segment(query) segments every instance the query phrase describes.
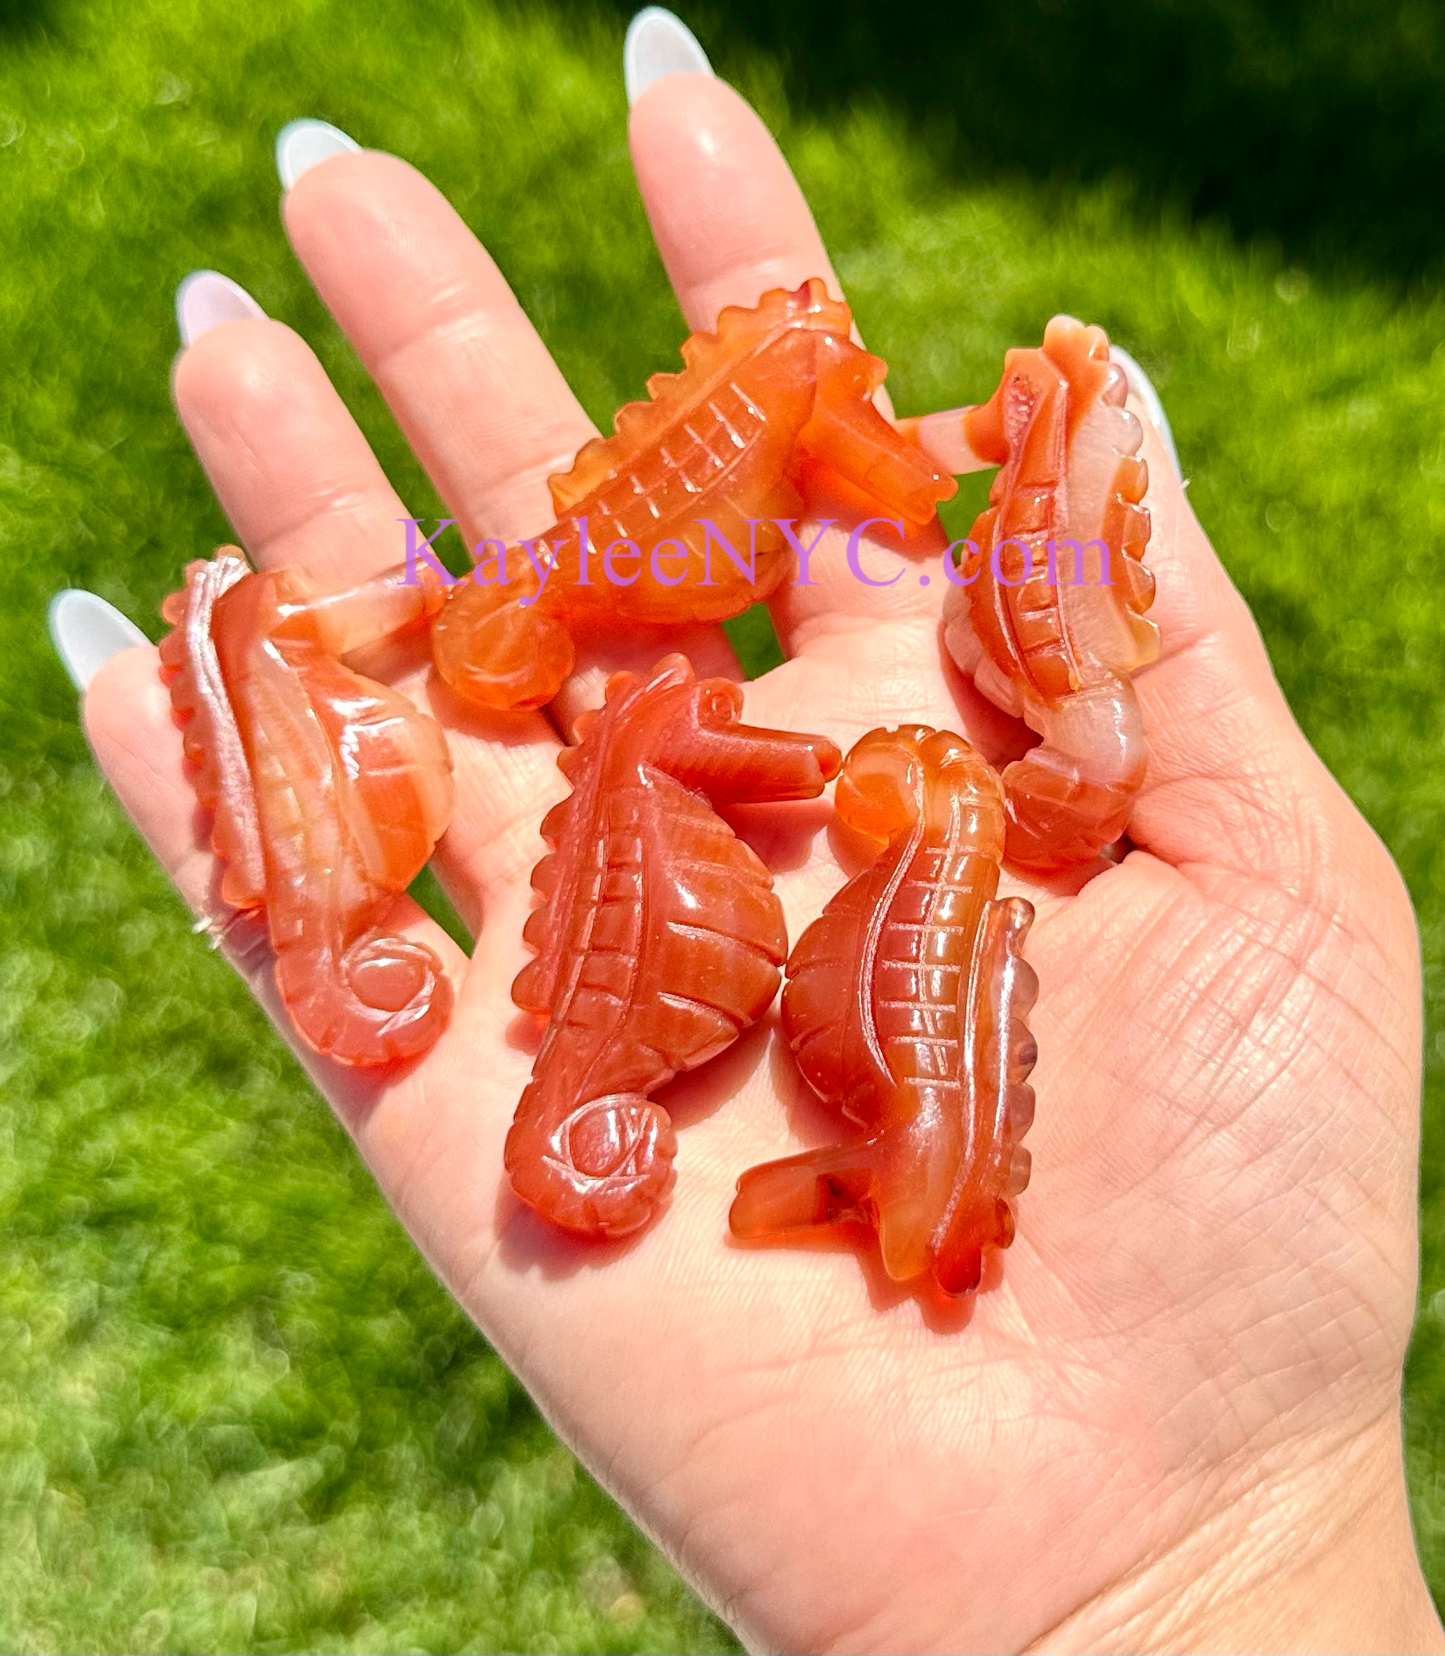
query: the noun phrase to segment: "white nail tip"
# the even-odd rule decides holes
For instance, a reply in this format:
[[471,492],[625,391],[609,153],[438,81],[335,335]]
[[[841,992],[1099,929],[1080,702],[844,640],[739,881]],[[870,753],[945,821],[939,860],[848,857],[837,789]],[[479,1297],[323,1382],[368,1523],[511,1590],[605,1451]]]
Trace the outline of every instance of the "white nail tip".
[[321,163],[338,154],[359,152],[361,145],[339,129],[321,120],[307,118],[289,122],[278,134],[275,147],[275,162],[283,189],[289,191],[304,174]]
[[659,6],[648,6],[634,16],[626,33],[623,55],[624,81],[629,106],[655,81],[676,73],[713,73],[708,58],[694,35],[671,11]]
[[126,616],[98,595],[81,589],[66,589],[56,595],[49,606],[48,623],[52,643],[68,675],[78,690],[84,693],[105,662],[125,650],[148,642],[144,634]]
[[1129,387],[1143,403],[1174,465],[1177,475],[1183,476],[1169,421],[1156,389],[1143,369],[1133,356],[1121,347],[1110,343],[1110,359],[1124,370]]
[[237,283],[215,271],[204,270],[191,273],[178,286],[175,298],[176,320],[182,346],[189,347],[206,332],[223,322],[247,319],[264,319],[265,313],[259,304]]

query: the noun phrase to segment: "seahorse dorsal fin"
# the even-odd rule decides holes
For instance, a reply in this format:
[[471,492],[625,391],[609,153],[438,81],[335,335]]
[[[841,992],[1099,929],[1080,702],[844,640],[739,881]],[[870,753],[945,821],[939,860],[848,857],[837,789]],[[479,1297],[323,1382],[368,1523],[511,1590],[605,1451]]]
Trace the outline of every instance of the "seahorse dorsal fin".
[[593,843],[592,833],[572,832],[571,825],[578,813],[594,810],[592,779],[606,713],[606,708],[585,711],[574,723],[575,744],[560,751],[557,766],[570,785],[571,792],[549,810],[540,827],[549,852],[535,867],[531,884],[543,901],[530,913],[524,927],[524,942],[537,952],[537,958],[526,965],[513,982],[512,997],[517,1007],[544,1017],[550,1011],[567,948],[566,927],[551,924],[552,912],[565,913],[571,904],[582,855]]
[[715,331],[696,331],[681,347],[685,373],[655,373],[647,382],[648,398],[623,405],[615,416],[613,436],[590,440],[578,453],[570,469],[547,480],[558,519],[566,517],[678,418],[685,400],[697,398],[700,383],[727,372],[731,365],[767,343],[769,339],[796,326],[835,331],[848,337],[852,314],[844,301],[831,299],[821,278],[809,278],[797,290],[775,289],[764,294],[755,307],[728,306],[720,313]]
[[213,812],[211,846],[223,864],[221,896],[236,908],[255,908],[263,902],[266,882],[264,852],[257,802],[246,751],[222,673],[212,630],[215,605],[224,594],[252,572],[236,550],[223,548],[213,560],[197,560],[187,568],[185,588],[169,596],[162,607],[162,616],[174,626],[160,648],[163,675],[172,688],[173,703],[183,721],[183,742],[198,799]]
[[994,899],[987,905],[976,943],[978,968],[972,975],[976,995],[965,1014],[984,1038],[973,1074],[965,1076],[965,1086],[973,1092],[974,1121],[992,1124],[993,1143],[978,1146],[976,1161],[980,1166],[989,1156],[1007,1167],[1007,1152],[1019,1133],[1011,1125],[1025,1104],[1019,1093],[1028,1092],[1028,1115],[1032,1115],[1032,1093],[1023,1080],[1033,1065],[1033,1040],[1027,1021],[1038,995],[1038,976],[1022,956],[1022,947],[1035,915],[1031,904],[1020,898]]

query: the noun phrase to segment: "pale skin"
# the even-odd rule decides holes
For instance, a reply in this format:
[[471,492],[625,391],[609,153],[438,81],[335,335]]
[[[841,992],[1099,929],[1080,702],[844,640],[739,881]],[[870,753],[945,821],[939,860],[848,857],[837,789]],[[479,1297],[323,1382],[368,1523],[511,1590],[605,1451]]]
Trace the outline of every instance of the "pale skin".
[[[1152,757],[1126,858],[1072,892],[1005,880],[1039,908],[1027,951],[1041,981],[1033,1183],[1019,1202],[1019,1239],[968,1314],[941,1317],[882,1285],[847,1251],[744,1250],[727,1239],[726,1208],[742,1169],[835,1134],[790,1069],[771,1021],[663,1096],[680,1127],[674,1199],[640,1239],[598,1251],[553,1234],[502,1188],[502,1141],[531,1064],[531,1043],[510,1001],[543,811],[563,794],[556,728],[599,691],[602,665],[647,665],[659,651],[626,643],[579,674],[552,715],[472,715],[413,663],[402,680],[448,727],[459,802],[435,868],[477,941],[472,963],[410,904],[408,926],[441,954],[460,991],[453,1026],[426,1059],[382,1082],[309,1058],[308,1067],[426,1257],[578,1454],[751,1646],[782,1649],[1445,1649],[1410,1537],[1399,1422],[1401,1370],[1415,1299],[1421,995],[1415,921],[1393,861],[1304,740],[1280,694],[1255,625],[1197,522],[1157,436],[1144,417],[1163,658],[1138,679]],[[396,158],[335,156],[299,179],[284,208],[293,246],[468,536],[524,537],[552,520],[545,482],[594,431],[484,249],[429,184]],[[178,361],[174,389],[181,418],[249,557],[260,568],[297,564],[339,587],[397,562],[407,513],[306,344],[279,322],[234,320],[205,333]],[[900,555],[889,532],[863,550],[873,589],[847,572],[840,528],[813,555],[813,586],[784,588],[772,608],[788,662],[746,689],[749,722],[825,732],[845,747],[873,726],[919,721],[962,730],[994,759],[1018,751],[1020,734],[942,664],[938,564]],[[830,269],[806,204],[761,122],[722,82],[675,74],[643,91],[630,120],[638,182],[688,325]],[[86,696],[85,724],[105,774],[192,908],[214,915],[213,873],[152,648],[113,657]],[[737,818],[769,859],[794,938],[860,861],[821,803]],[[275,1016],[265,945],[244,926],[227,932],[231,956]],[[672,638],[704,672],[739,672],[721,631],[698,627]]]

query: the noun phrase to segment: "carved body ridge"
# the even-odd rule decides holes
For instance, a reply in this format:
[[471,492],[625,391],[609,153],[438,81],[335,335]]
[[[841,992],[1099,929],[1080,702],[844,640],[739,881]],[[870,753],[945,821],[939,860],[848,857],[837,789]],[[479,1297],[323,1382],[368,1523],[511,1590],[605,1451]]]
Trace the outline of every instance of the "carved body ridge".
[[764,1013],[776,991],[787,946],[783,918],[766,868],[708,802],[814,797],[837,768],[838,751],[824,739],[757,730],[738,723],[742,692],[724,680],[695,681],[684,657],[661,662],[650,677],[615,674],[603,709],[578,721],[579,744],[559,758],[573,791],[543,822],[543,835],[555,848],[538,866],[532,882],[546,901],[530,918],[525,935],[538,954],[513,985],[516,1004],[548,1019],[544,1040],[506,1145],[506,1164],[517,1194],[560,1226],[585,1236],[621,1236],[645,1224],[671,1184],[675,1140],[667,1112],[646,1096],[677,1073],[713,1058]]
[[1025,719],[1044,740],[1002,775],[1009,819],[1007,855],[1019,865],[1046,872],[1089,861],[1123,832],[1143,780],[1146,757],[1142,718],[1131,675],[1158,655],[1158,630],[1143,616],[1153,598],[1154,580],[1141,560],[1148,540],[1147,469],[1137,455],[1142,432],[1125,406],[1125,376],[1110,362],[1104,332],[1060,316],[1049,323],[1042,348],[1009,351],[995,397],[965,417],[965,435],[974,452],[1002,467],[971,537],[978,547],[964,569],[965,586],[949,593],[945,635],[950,654],[990,700]]
[[1025,1082],[1035,1054],[1025,1021],[1037,990],[1034,975],[1019,955],[1033,912],[1022,899],[995,899],[1005,820],[997,780],[960,737],[919,727],[870,733],[849,754],[838,787],[839,816],[888,847],[877,863],[850,882],[801,936],[788,963],[782,1025],[804,1076],[822,1099],[864,1129],[861,1137],[750,1170],[740,1181],[730,1220],[735,1234],[753,1240],[783,1240],[866,1225],[877,1232],[884,1268],[901,1283],[929,1279],[950,1295],[976,1287],[985,1249],[1007,1247],[1014,1233],[1010,1201],[1028,1182],[1028,1153],[1018,1143],[1033,1117],[1032,1091]]
[[[573,665],[573,630],[625,621],[629,627],[726,619],[770,594],[787,572],[788,542],[773,520],[798,517],[806,493],[831,480],[852,489],[871,512],[924,524],[956,486],[878,412],[871,400],[887,368],[850,339],[851,314],[815,277],[794,292],[770,291],[754,309],[725,308],[714,333],[699,332],[684,342],[682,374],[656,374],[648,383],[649,399],[620,409],[614,436],[585,444],[569,473],[550,479],[556,523],[532,543],[532,557],[513,547],[501,567],[456,588],[433,628],[433,652],[440,673],[461,696],[494,708],[536,707],[550,700]],[[745,562],[740,569],[705,528],[709,520]],[[602,558],[612,546],[617,585],[606,577]],[[554,562],[544,582],[537,569]]]

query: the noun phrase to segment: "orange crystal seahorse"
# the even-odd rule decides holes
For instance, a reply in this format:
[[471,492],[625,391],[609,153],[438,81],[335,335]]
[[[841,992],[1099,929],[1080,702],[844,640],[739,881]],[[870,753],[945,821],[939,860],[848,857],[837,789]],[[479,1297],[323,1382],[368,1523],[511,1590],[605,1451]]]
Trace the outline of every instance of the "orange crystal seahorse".
[[1011,1201],[1029,1182],[1030,1156],[1019,1142],[1032,1120],[1035,1100],[1027,1080],[1037,1053],[1025,1021],[1037,995],[1037,977],[1019,954],[1034,913],[1026,900],[995,898],[1006,825],[998,778],[961,737],[919,725],[870,732],[850,750],[838,782],[835,807],[845,824],[888,847],[876,863],[850,881],[799,939],[788,962],[782,1025],[805,1078],[822,1099],[865,1130],[860,1137],[750,1169],[740,1180],[729,1223],[738,1239],[782,1242],[875,1229],[885,1270],[898,1282],[930,1284],[954,1296],[977,1287],[986,1248],[1007,1248],[1015,1232]]
[[1125,830],[1147,760],[1142,718],[1131,675],[1158,656],[1159,631],[1144,615],[1155,593],[1153,577],[1141,561],[1150,533],[1139,423],[1125,408],[1125,374],[1110,362],[1106,334],[1066,316],[1053,318],[1040,348],[1008,351],[1001,383],[991,401],[964,414],[964,440],[982,460],[1002,466],[970,537],[979,549],[965,560],[944,611],[948,652],[983,694],[1039,731],[1043,741],[1002,773],[1008,814],[1007,859],[1022,867],[1048,873],[1090,860]]
[[713,804],[815,798],[838,768],[839,750],[825,738],[754,728],[739,723],[742,688],[722,679],[696,680],[686,657],[673,654],[644,676],[623,672],[610,678],[604,707],[578,719],[578,744],[558,756],[573,793],[545,818],[541,831],[554,850],[537,865],[532,884],[546,899],[528,921],[524,937],[539,954],[514,981],[516,1004],[549,1020],[546,1033],[506,1143],[505,1163],[517,1194],[557,1225],[585,1237],[621,1237],[645,1224],[671,1184],[675,1137],[666,1111],[646,1096],[670,1078],[715,1056],[763,1014],[775,995],[787,946],[783,916],[766,867],[714,812]]
[[[615,436],[585,444],[569,473],[549,480],[558,523],[532,542],[480,561],[477,569],[509,579],[458,585],[432,628],[433,656],[444,679],[463,697],[493,708],[530,708],[550,701],[573,666],[575,630],[726,619],[775,590],[788,570],[788,541],[775,519],[794,519],[821,487],[842,493],[863,511],[916,526],[927,523],[957,485],[877,411],[871,399],[886,375],[886,364],[851,342],[851,311],[815,277],[795,291],[769,291],[754,309],[723,309],[715,332],[697,332],[682,345],[683,373],[655,375],[647,384],[651,401],[628,404],[617,414]],[[738,568],[717,537],[724,537],[746,566]],[[612,547],[611,576],[601,561]]]
[[441,727],[401,694],[361,676],[337,658],[424,620],[439,602],[436,586],[406,585],[390,573],[347,592],[318,596],[293,569],[254,574],[237,551],[225,548],[212,560],[191,563],[184,589],[167,597],[161,612],[174,628],[160,644],[163,680],[168,683],[198,799],[213,814],[212,845],[223,864],[221,898],[238,910],[266,912],[278,989],[299,1034],[314,1050],[350,1065],[373,1065],[415,1056],[433,1043],[447,1022],[454,995],[432,949],[386,930],[379,920],[424,865],[452,813],[452,765]]

